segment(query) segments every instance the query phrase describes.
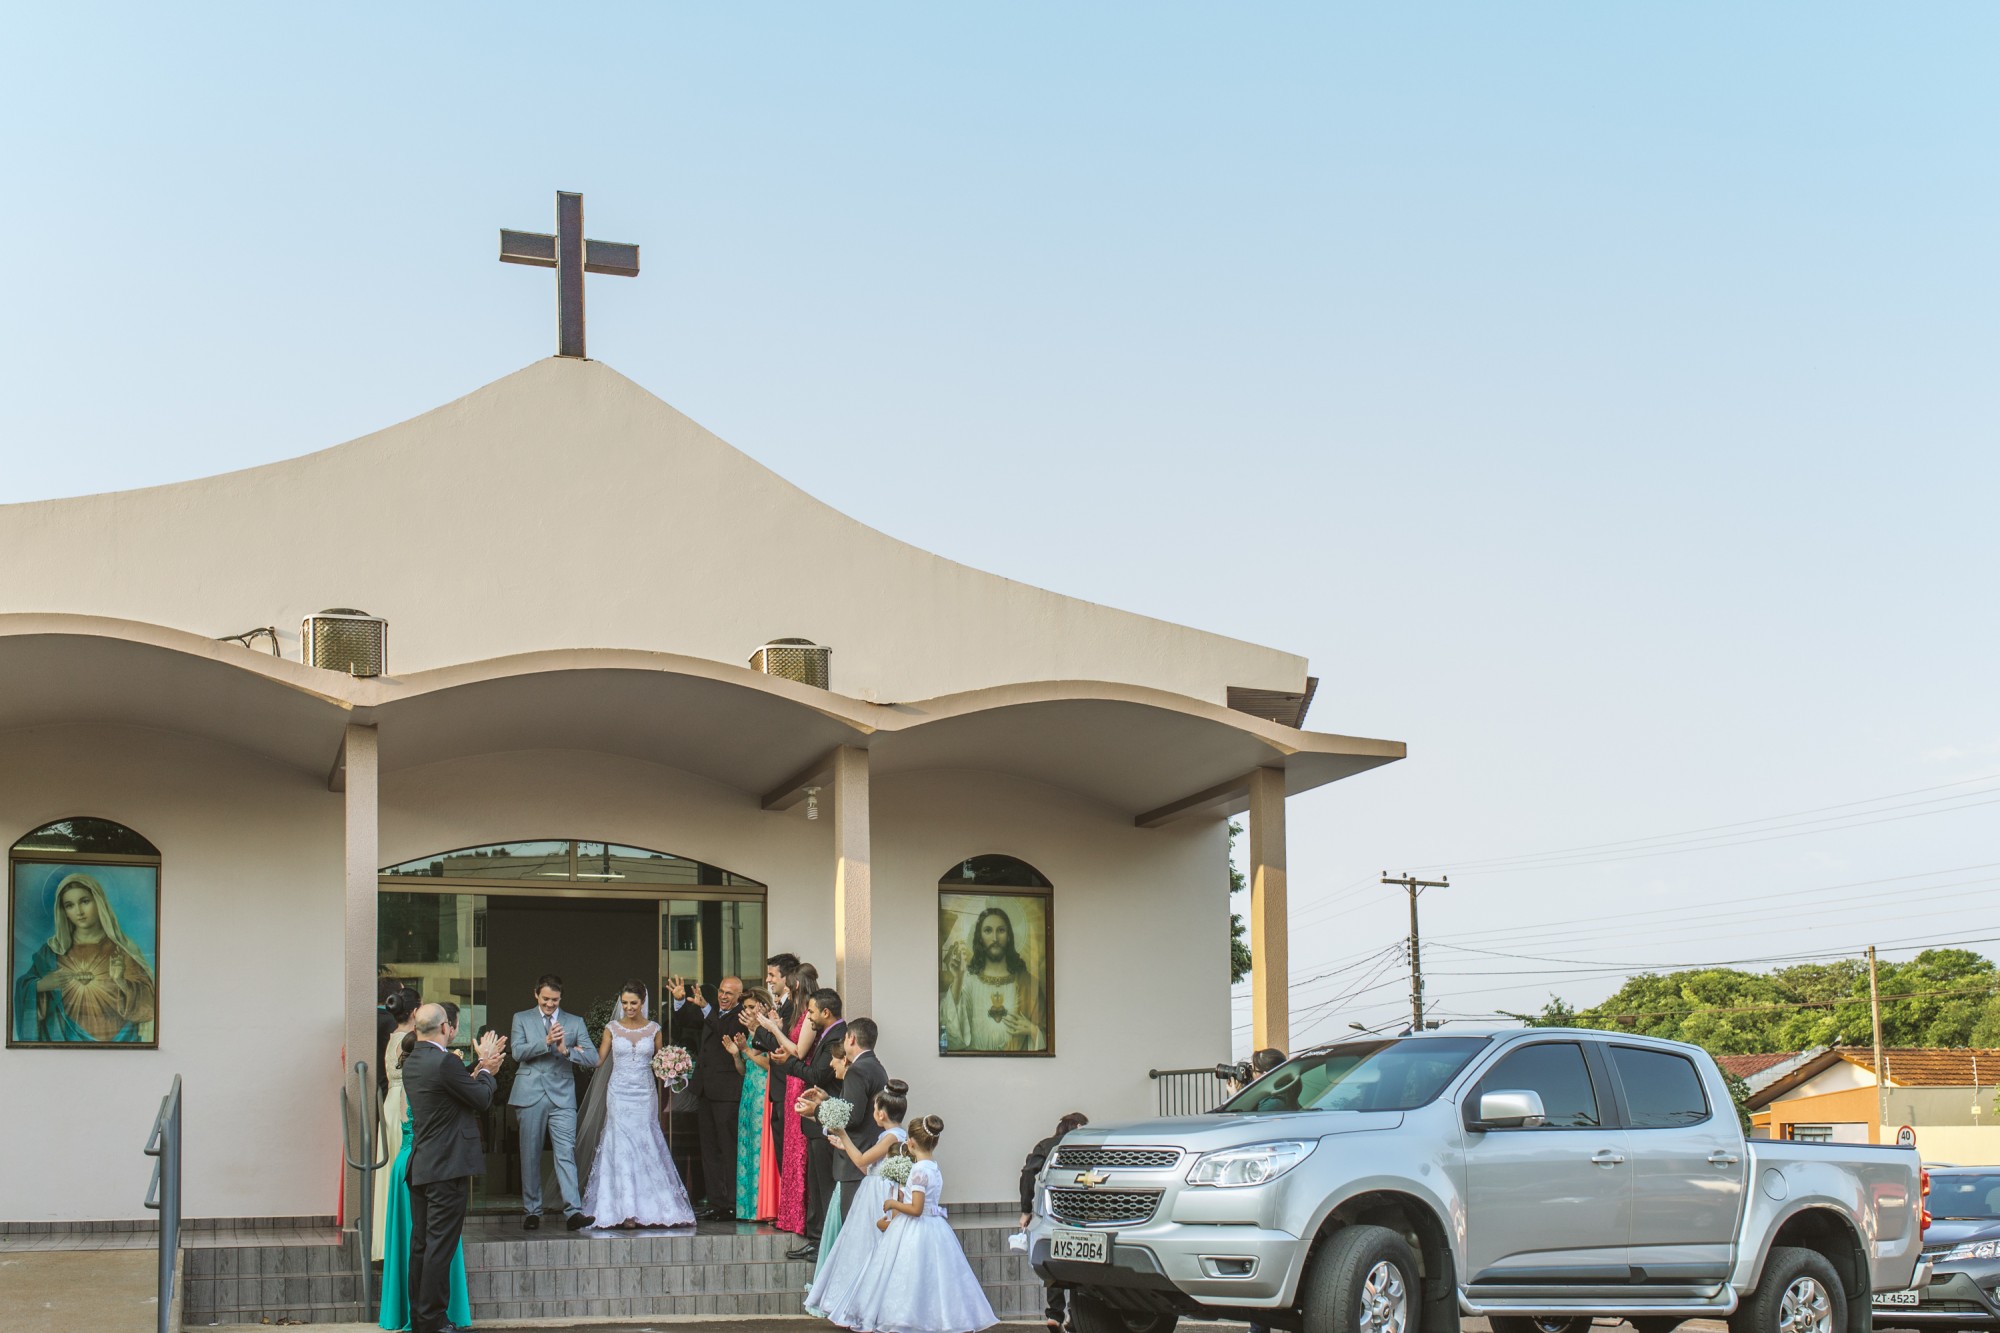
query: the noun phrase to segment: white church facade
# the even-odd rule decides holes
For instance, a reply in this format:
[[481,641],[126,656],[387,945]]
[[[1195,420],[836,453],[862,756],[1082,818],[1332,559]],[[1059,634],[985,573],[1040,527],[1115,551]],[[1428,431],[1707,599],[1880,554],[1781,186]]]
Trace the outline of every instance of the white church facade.
[[[1309,666],[1301,657],[1049,593],[966,568],[886,537],[818,503],[603,364],[570,355],[539,362],[419,418],[307,457],[217,477],[131,492],[0,507],[0,847],[9,846],[9,1005],[0,1081],[37,1114],[0,1141],[1,1221],[59,1222],[140,1217],[140,1145],[173,1076],[186,1088],[186,1211],[193,1217],[280,1218],[342,1210],[340,1088],[355,1062],[377,1062],[375,1006],[397,984],[468,1009],[465,1036],[526,1006],[534,977],[559,971],[579,1012],[637,976],[661,997],[669,978],[759,974],[768,953],[796,952],[881,1028],[884,1064],[911,1085],[912,1109],[967,1129],[946,1147],[954,1196],[969,1202],[1009,1200],[1020,1154],[1074,1106],[1101,1120],[1150,1112],[1149,1070],[1228,1058],[1227,816],[1250,816],[1257,1043],[1285,1045],[1284,799],[1402,757],[1402,744],[1303,730]],[[1004,910],[1032,990],[952,1010],[952,980],[990,909]]]

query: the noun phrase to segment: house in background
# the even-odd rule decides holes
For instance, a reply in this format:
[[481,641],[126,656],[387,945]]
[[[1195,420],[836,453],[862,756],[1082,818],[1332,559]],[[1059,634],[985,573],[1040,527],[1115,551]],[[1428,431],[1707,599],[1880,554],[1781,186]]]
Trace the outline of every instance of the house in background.
[[1886,1077],[1878,1077],[1872,1049],[1837,1047],[1785,1056],[1721,1057],[1723,1067],[1749,1083],[1753,1138],[1893,1144],[1901,1127],[1909,1127],[1925,1160],[1961,1164],[2000,1164],[2000,1116],[1996,1116],[1995,1084],[2000,1082],[2000,1049],[1954,1049],[1889,1048],[1882,1053]]

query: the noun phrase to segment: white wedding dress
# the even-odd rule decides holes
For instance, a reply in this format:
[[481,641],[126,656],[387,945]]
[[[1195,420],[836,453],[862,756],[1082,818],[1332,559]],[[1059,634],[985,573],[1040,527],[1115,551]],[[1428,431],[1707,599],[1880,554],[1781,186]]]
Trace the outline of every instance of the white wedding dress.
[[614,1021],[608,1028],[612,1038],[610,1067],[598,1075],[607,1078],[604,1124],[589,1169],[582,1207],[599,1228],[631,1223],[643,1226],[683,1226],[695,1223],[694,1212],[658,1123],[659,1089],[650,1064],[660,1026],[656,1022],[630,1032]]

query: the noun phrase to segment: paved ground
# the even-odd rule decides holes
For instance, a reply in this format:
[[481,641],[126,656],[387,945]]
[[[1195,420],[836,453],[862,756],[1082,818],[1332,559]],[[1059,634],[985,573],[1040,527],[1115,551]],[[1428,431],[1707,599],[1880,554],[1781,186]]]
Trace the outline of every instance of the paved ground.
[[96,1251],[11,1252],[0,1254],[0,1305],[6,1333],[150,1333],[157,1327],[157,1248]]

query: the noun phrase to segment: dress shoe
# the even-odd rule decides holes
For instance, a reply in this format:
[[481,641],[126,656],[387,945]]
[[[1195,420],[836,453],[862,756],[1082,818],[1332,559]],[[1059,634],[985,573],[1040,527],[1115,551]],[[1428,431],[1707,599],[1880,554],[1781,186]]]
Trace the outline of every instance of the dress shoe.
[[572,1231],[577,1231],[592,1226],[595,1220],[592,1216],[578,1212],[569,1215],[566,1221],[567,1228]]
[[787,1251],[785,1258],[796,1261],[815,1261],[818,1256],[818,1246],[810,1242],[804,1245]]
[[539,1229],[541,1224],[541,1217],[537,1214],[529,1214],[524,1216],[523,1221],[523,1226],[525,1230],[533,1231]]

